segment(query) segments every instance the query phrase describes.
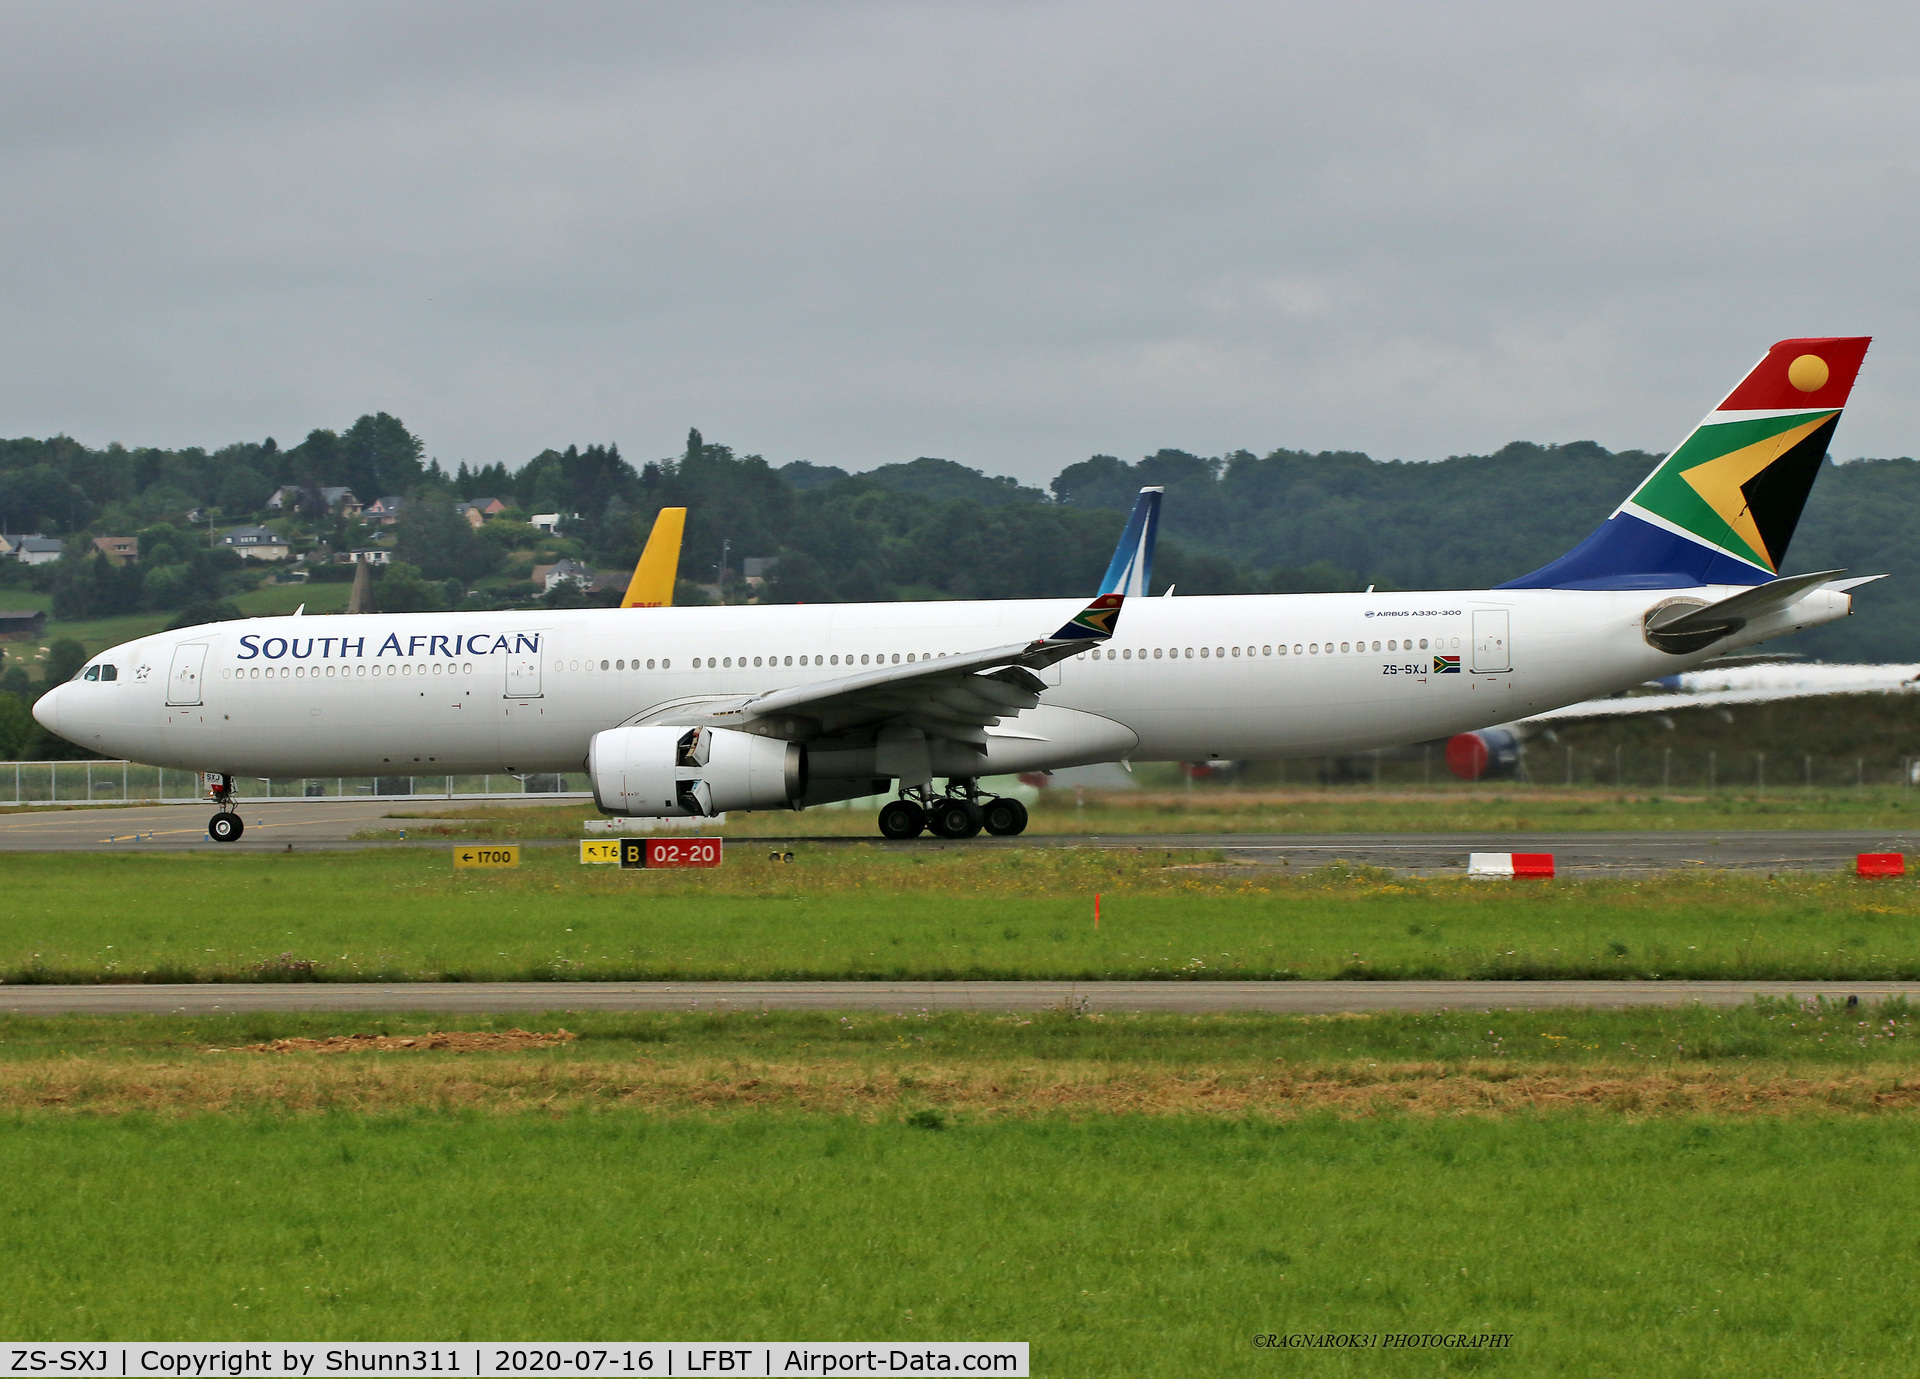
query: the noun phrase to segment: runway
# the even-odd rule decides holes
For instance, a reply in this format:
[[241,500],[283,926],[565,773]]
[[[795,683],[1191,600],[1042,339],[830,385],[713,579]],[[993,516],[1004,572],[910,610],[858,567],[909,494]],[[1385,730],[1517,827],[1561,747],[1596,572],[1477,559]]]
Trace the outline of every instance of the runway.
[[[422,821],[384,817],[399,808],[434,814],[486,802],[392,796],[376,798],[339,798],[242,801],[239,806],[246,828],[238,843],[217,844],[206,836],[206,824],[214,809],[209,803],[80,808],[22,812],[0,811],[0,851],[203,851],[220,853],[284,851],[289,842],[301,848],[351,848],[387,846],[386,841],[354,841],[353,834],[376,829],[388,830],[397,844],[403,830]],[[515,808],[578,805],[577,796],[552,799],[516,797],[497,802]],[[435,839],[431,845],[447,846],[446,839]]]
[[1047,982],[532,983],[95,985],[0,987],[0,1013],[19,1015],[112,1014],[205,1015],[251,1012],[368,1011],[480,1014],[560,1013],[583,1011],[817,1011],[1029,1013],[1033,1012],[1336,1015],[1372,1012],[1603,1007],[1735,1006],[1761,996],[1797,999],[1856,997],[1869,1004],[1897,996],[1920,1000],[1920,982],[1716,981],[1688,982],[1582,981],[1502,982],[1166,982]]
[[[1238,834],[1204,832],[1114,835],[1032,834],[1010,839],[985,837],[951,843],[928,837],[898,844],[864,836],[809,836],[805,816],[797,816],[795,834],[780,836],[784,845],[832,848],[865,844],[895,850],[1061,847],[1124,849],[1220,850],[1234,864],[1309,869],[1339,860],[1432,876],[1462,872],[1471,851],[1551,852],[1562,875],[1637,875],[1676,869],[1840,870],[1860,851],[1909,851],[1920,830],[1740,830],[1649,832]],[[383,817],[399,806],[442,812],[462,804],[429,798],[409,803],[389,798],[249,802],[242,808],[247,830],[238,844],[215,844],[205,837],[206,805],[141,806],[0,814],[0,851],[203,852],[222,854],[312,849],[451,846],[450,839],[400,838],[413,821]],[[391,835],[381,840],[356,840],[353,835],[376,829]],[[575,804],[578,800],[519,801],[514,806]],[[741,838],[737,845],[751,847],[774,839]],[[564,840],[526,846],[572,847]]]

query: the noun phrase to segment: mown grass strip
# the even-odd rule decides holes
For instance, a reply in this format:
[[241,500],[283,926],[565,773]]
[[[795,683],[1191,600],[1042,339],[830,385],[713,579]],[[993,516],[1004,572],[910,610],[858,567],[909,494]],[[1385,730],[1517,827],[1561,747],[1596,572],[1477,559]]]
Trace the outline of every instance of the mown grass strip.
[[348,1015],[18,1019],[0,1021],[0,1107],[49,1113],[394,1112],[420,1107],[487,1112],[636,1108],[664,1114],[806,1111],[887,1120],[928,1108],[973,1118],[1119,1113],[1157,1115],[1500,1115],[1555,1110],[1632,1115],[1889,1113],[1920,1107],[1920,1029],[1905,1001],[1877,1007],[1763,1002],[1746,1008],[1607,1011],[1475,1011],[1337,1018],[1237,1016],[912,1016],[769,1013],[376,1018]]
[[[1845,876],[1685,873],[1644,880],[1498,884],[1406,878],[1338,865],[1305,874],[1220,866],[1193,852],[1029,849],[895,853],[869,847],[800,850],[790,865],[746,852],[711,874],[647,873],[581,865],[556,850],[531,850],[517,872],[455,873],[444,853],[382,850],[346,854],[9,856],[7,913],[0,920],[0,972],[8,982],[581,979],[826,979],[1535,978],[1920,979],[1920,880],[1862,882]],[[1094,893],[1104,894],[1101,929],[1091,925]]]
[[[1186,1374],[1352,1373],[1354,1356],[1256,1351],[1252,1337],[1274,1331],[1512,1332],[1512,1345],[1483,1366],[1513,1373],[1900,1373],[1911,1364],[1913,1231],[1893,1204],[1920,1190],[1920,1145],[1904,1118],[1848,1122],[1683,1117],[1635,1122],[1560,1116],[1374,1120],[1100,1116],[1085,1120],[864,1122],[843,1116],[773,1115],[713,1120],[613,1113],[593,1116],[405,1116],[13,1118],[0,1142],[0,1326],[15,1340],[148,1337],[210,1340],[488,1338],[1030,1339],[1037,1374]],[[1444,1373],[1446,1356],[1367,1354],[1367,1373]]]

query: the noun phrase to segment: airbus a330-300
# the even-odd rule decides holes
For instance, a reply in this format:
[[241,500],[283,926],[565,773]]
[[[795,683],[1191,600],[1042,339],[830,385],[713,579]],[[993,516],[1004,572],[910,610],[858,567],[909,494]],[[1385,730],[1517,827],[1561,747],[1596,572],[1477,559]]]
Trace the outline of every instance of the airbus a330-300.
[[1855,580],[1835,571],[1781,576],[1783,558],[1870,341],[1856,337],[1782,340],[1587,540],[1547,566],[1485,591],[1146,598],[1161,492],[1143,490],[1095,598],[800,606],[661,607],[641,618],[619,609],[267,618],[172,630],[113,647],[37,702],[36,718],[77,746],[207,774],[218,809],[208,831],[224,841],[243,831],[230,794],[233,777],[587,771],[602,811],[641,818],[808,806],[891,792],[878,821],[883,835],[1018,833],[1027,820],[1018,801],[981,791],[981,778],[1106,761],[1275,759],[1385,747],[1505,723],[1676,673],[1748,645],[1848,615]]

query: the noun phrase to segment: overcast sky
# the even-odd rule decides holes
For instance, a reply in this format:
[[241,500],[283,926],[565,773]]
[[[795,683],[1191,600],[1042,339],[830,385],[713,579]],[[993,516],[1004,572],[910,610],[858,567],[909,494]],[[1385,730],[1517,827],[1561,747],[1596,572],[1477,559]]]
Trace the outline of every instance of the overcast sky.
[[1805,334],[1875,334],[1836,454],[1920,454],[1919,9],[1910,5],[1285,3],[731,4],[0,4],[0,434],[208,447],[396,412],[444,462],[521,462],[546,446],[614,440],[635,462],[677,451],[688,425],[746,452],[859,468],[931,454],[1036,481],[1091,453],[1331,447],[1424,460],[1525,439],[1668,449],[1776,338]]

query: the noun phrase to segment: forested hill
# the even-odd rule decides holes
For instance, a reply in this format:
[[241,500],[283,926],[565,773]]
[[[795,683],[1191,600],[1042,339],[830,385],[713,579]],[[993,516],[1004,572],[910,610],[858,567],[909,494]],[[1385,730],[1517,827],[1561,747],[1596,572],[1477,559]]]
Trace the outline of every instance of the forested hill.
[[[683,598],[701,597],[691,584],[712,583],[726,542],[730,599],[749,594],[738,582],[742,557],[780,557],[761,599],[803,602],[1081,594],[1095,586],[1136,490],[1149,483],[1167,488],[1155,584],[1186,594],[1386,588],[1482,588],[1544,565],[1590,532],[1655,464],[1657,456],[1581,442],[1553,447],[1517,442],[1495,453],[1430,463],[1380,462],[1357,452],[1241,452],[1211,459],[1167,449],[1132,464],[1102,455],[1067,466],[1045,490],[930,457],[858,474],[806,461],[777,466],[691,434],[683,454],[634,467],[610,444],[545,451],[520,467],[443,470],[398,420],[383,413],[282,449],[270,441],[205,450],[90,449],[65,438],[0,442],[0,526],[67,537],[159,533],[143,544],[174,565],[95,582],[119,604],[82,610],[85,580],[68,568],[69,608],[61,612],[55,566],[31,574],[56,589],[56,616],[95,616],[165,607],[167,598],[216,599],[230,575],[191,555],[181,529],[186,511],[199,509],[201,531],[265,520],[315,561],[381,534],[326,511],[317,490],[345,484],[364,502],[397,493],[412,501],[395,532],[401,569],[382,607],[502,606],[535,598],[526,576],[535,562],[569,554],[606,569],[629,568],[659,507],[688,506]],[[1859,595],[1860,616],[1799,638],[1797,649],[1834,659],[1920,660],[1920,486],[1920,463],[1899,458],[1830,465],[1817,482],[1791,552],[1789,569],[1839,568],[1894,576]],[[451,499],[499,497],[510,510],[475,533],[451,518]],[[542,537],[523,518],[547,510],[568,516],[557,537]],[[262,506],[279,485],[299,485],[310,498],[273,512]]]

